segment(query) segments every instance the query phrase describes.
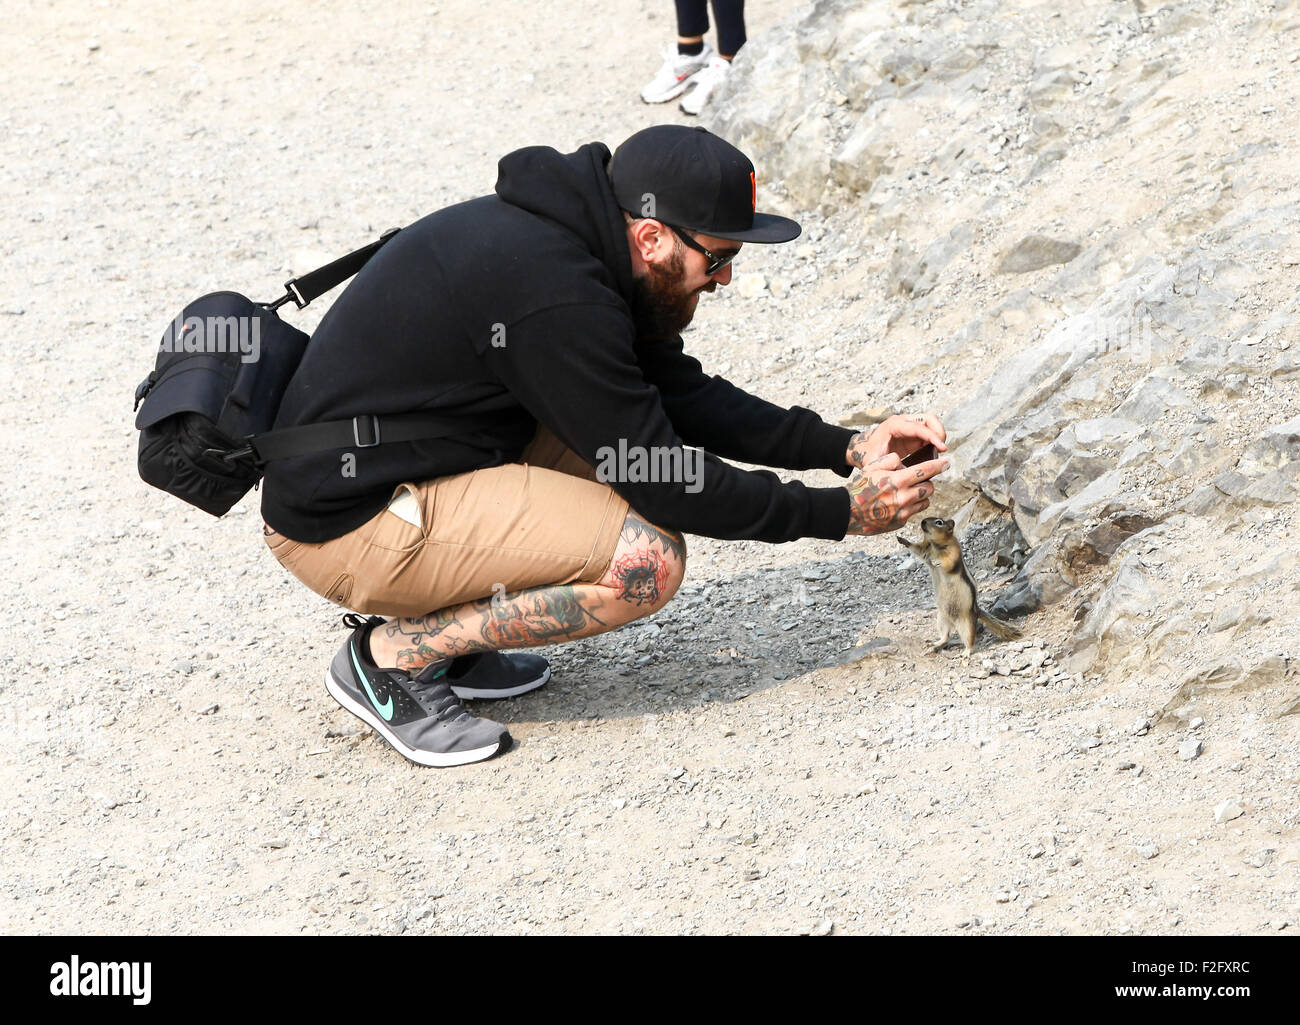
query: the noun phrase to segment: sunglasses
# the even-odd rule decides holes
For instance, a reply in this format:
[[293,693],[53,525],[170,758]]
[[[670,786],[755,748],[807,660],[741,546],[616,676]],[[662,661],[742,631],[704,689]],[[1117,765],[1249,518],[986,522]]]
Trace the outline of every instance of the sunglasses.
[[693,238],[671,224],[667,224],[673,233],[690,248],[703,255],[707,262],[705,273],[710,277],[716,274],[729,264],[738,255],[739,249],[734,250],[721,254],[716,254],[705,248]]

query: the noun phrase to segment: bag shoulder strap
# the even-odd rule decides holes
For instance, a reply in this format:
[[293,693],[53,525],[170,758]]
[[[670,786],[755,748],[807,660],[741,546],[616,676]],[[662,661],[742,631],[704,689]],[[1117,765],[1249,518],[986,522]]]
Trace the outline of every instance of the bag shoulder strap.
[[279,306],[291,301],[301,310],[313,301],[360,271],[373,255],[402,229],[392,227],[375,241],[310,272],[291,279],[285,283],[286,294],[273,302],[265,304],[267,309],[276,310]]
[[[390,443],[429,440],[477,431],[499,423],[499,414],[453,417],[425,412],[380,417],[372,415],[301,425],[263,433],[246,439],[247,448],[261,464],[316,452],[352,448],[368,448]],[[300,309],[357,273],[401,229],[393,227],[371,243],[323,266],[285,282],[286,294],[265,307],[272,311],[290,300]]]
[[433,439],[471,433],[500,423],[500,413],[452,416],[424,412],[382,416],[369,415],[284,428],[248,438],[246,442],[258,461],[262,463],[323,451],[356,448],[368,448],[390,443]]

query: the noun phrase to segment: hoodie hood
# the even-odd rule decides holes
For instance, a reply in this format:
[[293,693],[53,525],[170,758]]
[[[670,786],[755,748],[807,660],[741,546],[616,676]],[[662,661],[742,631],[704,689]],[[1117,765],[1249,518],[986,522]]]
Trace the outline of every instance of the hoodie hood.
[[532,146],[513,151],[500,159],[495,192],[503,201],[555,223],[578,237],[589,250],[609,271],[620,295],[630,303],[633,295],[633,276],[624,220],[606,171],[611,152],[603,143],[590,143],[569,154],[562,154],[548,146]]

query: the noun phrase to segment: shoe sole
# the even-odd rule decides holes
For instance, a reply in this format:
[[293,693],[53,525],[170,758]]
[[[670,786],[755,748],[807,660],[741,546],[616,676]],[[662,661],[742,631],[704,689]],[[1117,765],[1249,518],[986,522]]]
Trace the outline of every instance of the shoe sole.
[[498,688],[488,689],[464,688],[451,684],[452,691],[461,699],[493,699],[514,697],[537,689],[545,685],[549,680],[551,673],[549,665],[542,675],[534,680],[511,688]]
[[413,763],[428,767],[452,767],[485,760],[502,751],[512,742],[507,732],[493,745],[464,751],[441,754],[410,748],[385,728],[385,724],[372,711],[349,696],[327,670],[325,674],[325,686],[330,695],[340,706],[376,731],[393,749]]

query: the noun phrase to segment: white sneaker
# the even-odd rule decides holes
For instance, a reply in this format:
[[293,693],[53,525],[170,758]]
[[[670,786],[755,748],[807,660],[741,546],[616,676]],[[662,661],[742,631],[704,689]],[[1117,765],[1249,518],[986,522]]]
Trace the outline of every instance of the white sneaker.
[[710,46],[704,42],[702,52],[697,55],[681,55],[673,48],[665,52],[665,61],[653,79],[641,91],[641,99],[647,103],[659,103],[666,102],[680,95],[700,73],[705,70],[714,54]]
[[698,115],[707,103],[712,93],[728,74],[731,64],[720,56],[714,55],[706,67],[692,78],[693,88],[681,101],[680,108],[685,114]]

